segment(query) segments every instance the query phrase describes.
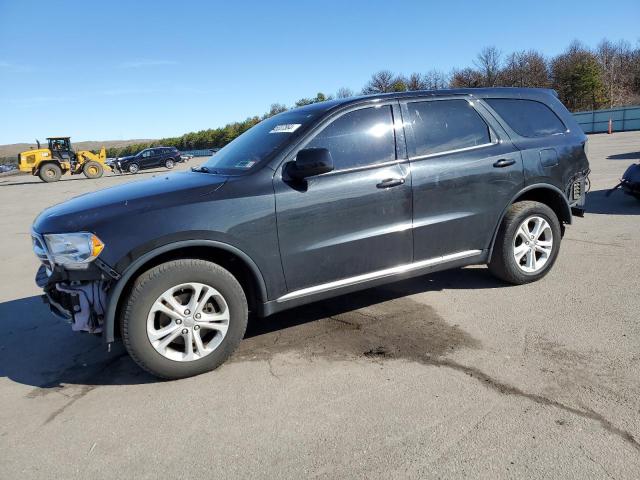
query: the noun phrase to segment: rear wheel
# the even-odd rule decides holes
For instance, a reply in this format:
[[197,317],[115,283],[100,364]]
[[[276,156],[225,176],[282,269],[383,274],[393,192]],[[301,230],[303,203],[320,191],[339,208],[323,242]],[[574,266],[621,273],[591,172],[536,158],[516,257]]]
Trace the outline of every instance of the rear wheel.
[[39,178],[43,181],[48,183],[53,182],[60,180],[62,173],[60,166],[54,163],[46,163],[40,167],[38,172]]
[[175,164],[174,160],[170,158],[165,161],[165,166],[167,169],[171,169],[174,168]]
[[522,201],[512,205],[505,216],[498,232],[492,257],[489,264],[490,271],[497,277],[512,284],[522,284],[535,281],[547,274],[552,267],[556,259],[560,248],[561,236],[561,225],[554,211],[546,205],[538,202],[530,201]]
[[144,273],[135,281],[130,295],[125,303],[121,320],[121,331],[125,345],[130,355],[142,368],[161,378],[174,379],[197,375],[217,368],[232,354],[243,337],[247,326],[248,307],[244,291],[233,275],[218,265],[206,261],[194,259],[184,259],[164,263]]
[[103,167],[100,163],[93,161],[87,161],[83,166],[83,172],[86,177],[92,179],[99,178],[103,175],[104,171]]
[[139,165],[136,163],[131,163],[128,167],[128,171],[133,174],[137,173],[139,170]]

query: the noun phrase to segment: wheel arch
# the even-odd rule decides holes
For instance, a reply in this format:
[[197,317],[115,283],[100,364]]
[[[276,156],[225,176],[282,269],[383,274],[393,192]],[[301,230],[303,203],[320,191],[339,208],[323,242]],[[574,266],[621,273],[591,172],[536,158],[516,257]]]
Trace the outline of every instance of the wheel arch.
[[487,261],[491,261],[493,251],[498,232],[504,217],[511,206],[518,201],[529,200],[540,202],[550,207],[556,214],[560,222],[564,234],[563,224],[572,224],[572,218],[571,207],[563,192],[558,188],[552,185],[546,184],[534,184],[526,187],[519,191],[506,206],[502,212],[494,230],[488,254]]
[[103,327],[105,342],[112,343],[115,339],[118,327],[117,321],[128,289],[140,274],[157,265],[165,262],[181,258],[196,258],[213,262],[230,271],[237,279],[245,292],[249,306],[249,310],[261,314],[263,305],[267,300],[266,286],[262,274],[257,266],[249,256],[234,246],[213,240],[184,240],[159,247],[141,256],[129,265],[110,290],[108,305]]

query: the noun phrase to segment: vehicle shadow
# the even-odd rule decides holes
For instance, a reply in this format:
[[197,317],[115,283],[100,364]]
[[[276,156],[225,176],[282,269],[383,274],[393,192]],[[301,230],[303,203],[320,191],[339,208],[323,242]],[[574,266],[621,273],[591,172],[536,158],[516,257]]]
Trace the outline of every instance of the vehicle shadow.
[[306,305],[282,312],[262,320],[251,322],[248,327],[245,338],[249,338],[270,333],[311,322],[391,301],[404,297],[431,291],[438,291],[452,289],[470,289],[499,288],[509,286],[492,276],[487,268],[464,268],[444,271],[392,283],[382,286],[356,292],[326,300]]
[[[116,341],[109,353],[100,336],[72,332],[69,324],[51,315],[39,295],[0,303],[0,377],[6,377],[15,382],[43,389],[58,389],[66,385],[131,385],[151,383],[159,380],[140,369],[130,358],[121,343]],[[486,268],[466,268],[432,274],[350,294],[286,311],[264,319],[251,319],[245,339],[265,337],[289,328],[318,321],[326,318],[398,299],[415,294],[446,289],[500,288],[507,285],[493,278]],[[303,336],[294,348],[304,349],[314,340]]]
[[617,154],[610,155],[606,157],[607,159],[612,160],[640,160],[640,151],[636,151],[638,152],[628,152]]
[[608,190],[602,190],[592,191],[587,194],[585,209],[587,214],[601,214],[624,215],[640,215],[640,202],[631,196],[625,194],[622,190],[618,189],[607,196]]

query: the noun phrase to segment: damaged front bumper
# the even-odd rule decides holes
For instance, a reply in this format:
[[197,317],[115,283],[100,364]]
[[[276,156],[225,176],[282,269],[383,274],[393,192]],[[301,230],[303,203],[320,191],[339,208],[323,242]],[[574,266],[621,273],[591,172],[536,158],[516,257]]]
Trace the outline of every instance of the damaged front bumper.
[[38,270],[36,277],[36,283],[44,292],[43,299],[55,316],[70,323],[73,331],[83,331],[96,334],[102,333],[103,322],[107,307],[109,286],[113,282],[103,274],[93,271],[68,272],[58,267],[50,269],[48,265],[42,264]]

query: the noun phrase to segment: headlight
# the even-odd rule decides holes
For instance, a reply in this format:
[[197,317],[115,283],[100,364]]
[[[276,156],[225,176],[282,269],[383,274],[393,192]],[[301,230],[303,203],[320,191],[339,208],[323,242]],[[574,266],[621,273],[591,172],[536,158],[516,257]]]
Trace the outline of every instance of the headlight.
[[59,234],[50,234],[44,235],[49,253],[54,263],[65,266],[70,269],[82,269],[87,268],[89,263],[95,259],[101,252],[104,248],[104,244],[96,235],[86,232],[79,233]]

